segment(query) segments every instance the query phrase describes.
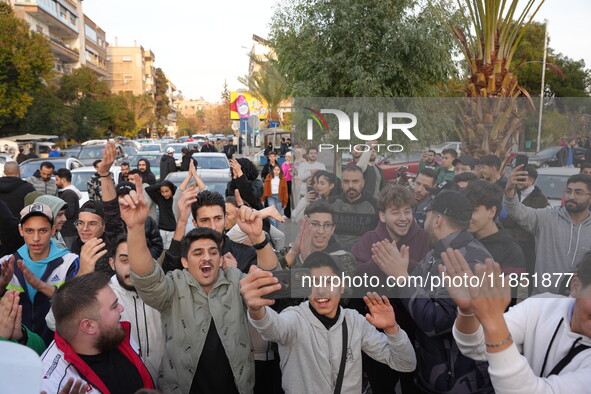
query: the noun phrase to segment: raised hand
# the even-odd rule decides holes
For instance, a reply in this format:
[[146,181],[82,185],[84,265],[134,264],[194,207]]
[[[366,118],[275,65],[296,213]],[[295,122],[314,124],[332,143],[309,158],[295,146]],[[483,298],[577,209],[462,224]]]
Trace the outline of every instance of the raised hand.
[[510,302],[511,298],[511,290],[508,281],[509,277],[503,277],[500,265],[491,259],[486,259],[484,264],[476,264],[474,271],[475,275],[483,280],[480,286],[472,288],[472,305],[474,313],[485,329],[489,324],[493,325],[502,317]]
[[[14,332],[14,327],[16,323],[19,306],[19,302],[18,291],[14,290],[8,290],[2,298],[0,298],[0,337],[6,339],[12,339]],[[20,322],[18,328],[20,332]]]
[[376,292],[369,292],[363,298],[369,310],[366,316],[367,321],[375,327],[379,329],[383,329],[387,334],[395,334],[398,332],[399,328],[396,322],[394,311],[387,297],[384,296],[380,297]]
[[523,170],[524,165],[521,165],[514,168],[507,179],[507,181],[505,189],[505,193],[510,196],[514,195],[515,191],[515,187],[520,184],[524,184],[526,182],[523,179],[527,180],[528,172]]
[[33,274],[23,261],[19,259],[17,263],[18,268],[22,271],[25,279],[28,284],[35,289],[39,291],[44,290],[44,287],[49,286],[45,282],[41,281],[34,273]]
[[373,244],[371,249],[372,253],[372,259],[386,275],[395,277],[402,276],[408,276],[409,256],[409,246],[403,245],[399,251],[395,241],[391,242],[384,240]]
[[21,339],[23,334],[21,325],[22,323],[22,305],[19,305],[20,301],[20,293],[17,291],[15,291],[13,303],[13,311],[16,307],[16,317],[14,321],[14,326],[12,334],[11,339],[18,341]]
[[109,173],[112,166],[115,160],[117,153],[115,145],[113,142],[107,142],[104,149],[102,161],[98,165],[97,172],[101,175],[106,175]]
[[238,268],[238,262],[230,252],[228,252],[222,256],[222,269],[224,270],[230,267]]
[[260,320],[264,315],[264,307],[273,305],[275,300],[265,299],[262,297],[280,289],[281,285],[278,283],[278,279],[272,275],[271,271],[264,271],[254,265],[250,267],[248,275],[243,278],[240,282],[240,291],[249,310],[251,317],[256,320]]
[[244,174],[243,173],[240,163],[235,159],[231,159],[230,161],[230,165],[233,172],[233,178],[235,179],[240,177]]
[[178,204],[178,221],[187,222],[191,214],[191,205],[195,202],[197,198],[197,194],[199,193],[199,188],[192,186],[183,191],[179,199]]
[[83,275],[94,272],[97,260],[104,256],[107,252],[106,245],[101,238],[92,238],[85,243],[81,248],[80,259],[80,268],[77,276]]
[[129,228],[144,227],[149,211],[147,204],[144,198],[142,185],[140,176],[138,174],[134,174],[135,185],[139,185],[134,192],[133,189],[128,195],[119,196],[119,204],[121,213],[121,217]]
[[[441,254],[443,265],[439,265],[438,269],[442,275],[450,277],[451,281],[444,281],[445,285],[452,284],[446,287],[453,300],[459,308],[461,313],[468,315],[473,314],[472,303],[472,295],[469,287],[470,283],[470,278],[474,275],[465,259],[459,251],[449,248]],[[459,282],[461,286],[453,286],[453,283],[457,283]],[[463,278],[460,280],[453,281],[457,277]]]
[[14,273],[14,268],[15,258],[13,254],[9,259],[5,260],[2,264],[0,268],[0,295],[2,292],[11,281]]
[[[58,394],[86,394],[89,388],[89,385],[84,383],[82,380],[76,380],[73,378],[69,378],[67,382],[59,392]],[[42,391],[41,394],[48,394],[44,391]]]
[[260,212],[245,205],[237,188],[235,194],[238,206],[235,212],[236,220],[239,227],[249,238],[253,244],[257,244],[263,242],[265,237],[263,233],[262,222],[262,216]]
[[278,212],[275,206],[271,206],[264,208],[261,210],[259,210],[263,219],[270,217],[275,219],[280,222],[285,222],[285,220],[282,215]]

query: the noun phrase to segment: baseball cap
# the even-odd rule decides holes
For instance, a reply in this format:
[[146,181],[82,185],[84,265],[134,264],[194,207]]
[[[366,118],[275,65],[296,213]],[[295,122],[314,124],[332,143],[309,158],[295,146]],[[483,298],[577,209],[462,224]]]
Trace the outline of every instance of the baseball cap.
[[104,210],[102,202],[93,200],[89,200],[83,204],[80,208],[79,213],[83,212],[87,212],[95,214],[103,218],[104,218]]
[[116,185],[116,192],[117,196],[123,196],[129,194],[131,190],[136,190],[135,185],[132,183],[128,181],[122,181]]
[[169,146],[166,150],[166,153],[175,153],[175,152],[174,148],[170,147]]
[[455,166],[458,162],[469,166],[473,169],[476,163],[475,162],[471,157],[465,155],[461,155],[457,158],[453,160],[452,165],[454,165]]
[[464,194],[460,192],[451,190],[443,190],[433,198],[429,204],[425,209],[425,211],[429,211],[433,210],[444,215],[456,220],[464,222],[470,222],[472,215],[472,204]]
[[23,208],[20,212],[20,224],[24,223],[27,219],[33,216],[37,216],[46,217],[50,222],[53,226],[53,215],[50,207],[45,204],[41,203],[33,203]]

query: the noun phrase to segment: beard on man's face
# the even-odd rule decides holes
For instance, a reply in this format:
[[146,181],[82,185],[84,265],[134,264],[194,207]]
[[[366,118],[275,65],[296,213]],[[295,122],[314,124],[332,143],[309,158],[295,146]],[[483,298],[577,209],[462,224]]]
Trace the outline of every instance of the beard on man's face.
[[118,282],[121,286],[123,288],[126,290],[131,291],[135,291],[135,287],[131,285],[129,285],[125,283],[125,279],[129,279],[130,277],[130,275],[129,274],[124,277],[123,277],[118,273],[116,273],[116,277]]
[[122,326],[118,324],[117,326],[114,326],[107,330],[103,329],[97,341],[96,348],[102,353],[114,350],[119,346],[124,339],[126,335],[126,331]]
[[568,200],[566,201],[565,202],[565,206],[566,210],[570,213],[574,213],[575,214],[580,213],[590,208],[588,204],[582,204],[578,203],[574,200]]

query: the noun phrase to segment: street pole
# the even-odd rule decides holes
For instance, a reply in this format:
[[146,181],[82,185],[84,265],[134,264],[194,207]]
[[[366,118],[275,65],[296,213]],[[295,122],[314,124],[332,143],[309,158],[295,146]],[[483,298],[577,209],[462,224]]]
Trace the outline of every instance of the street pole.
[[545,18],[545,34],[544,43],[543,62],[542,77],[541,86],[540,101],[539,118],[538,127],[537,144],[537,148],[536,152],[540,152],[542,121],[543,108],[545,85],[545,81],[546,59],[547,55],[548,33],[548,25],[549,21]]

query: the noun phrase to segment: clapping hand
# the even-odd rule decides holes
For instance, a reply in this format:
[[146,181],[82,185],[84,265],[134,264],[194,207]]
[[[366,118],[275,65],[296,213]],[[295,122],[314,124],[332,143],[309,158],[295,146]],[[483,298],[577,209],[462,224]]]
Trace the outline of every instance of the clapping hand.
[[408,276],[409,256],[409,246],[403,245],[399,251],[395,241],[391,242],[387,240],[384,240],[373,244],[371,249],[372,253],[372,259],[386,275],[395,277],[404,276]]
[[368,322],[378,329],[383,329],[388,334],[392,335],[397,333],[399,329],[395,317],[394,311],[387,297],[384,296],[380,297],[376,292],[368,292],[366,296],[362,297],[370,312],[365,315]]

